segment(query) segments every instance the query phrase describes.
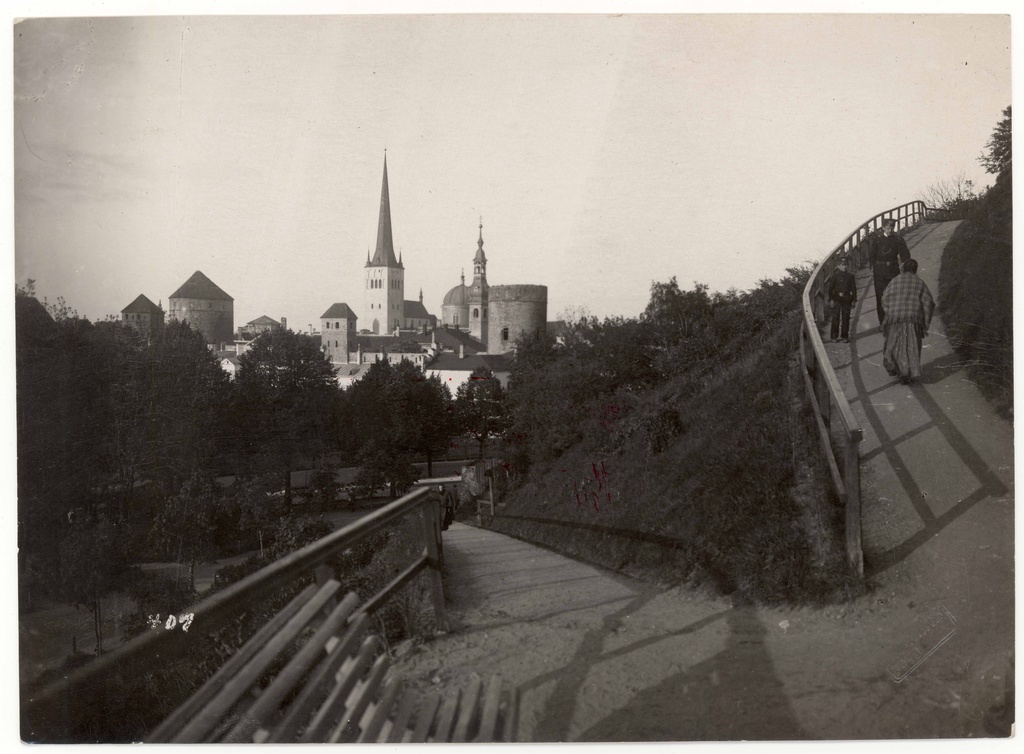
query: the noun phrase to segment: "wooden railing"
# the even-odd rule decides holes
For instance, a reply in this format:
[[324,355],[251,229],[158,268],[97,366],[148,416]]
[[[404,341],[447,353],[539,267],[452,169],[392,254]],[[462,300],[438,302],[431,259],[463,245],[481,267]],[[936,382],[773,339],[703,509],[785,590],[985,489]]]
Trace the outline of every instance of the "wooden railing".
[[[938,218],[942,211],[926,207],[923,201],[914,201],[879,213],[860,225],[829,253],[815,269],[804,289],[800,352],[807,394],[815,415],[822,447],[827,460],[834,485],[845,511],[845,537],[848,562],[859,574],[863,574],[863,552],[861,538],[861,513],[859,451],[863,433],[842,390],[824,347],[819,330],[826,320],[827,288],[840,257],[861,256],[863,237],[881,228],[882,219],[895,219],[897,230],[905,229],[927,219]],[[838,417],[841,426],[833,434],[832,417]],[[838,449],[833,447],[833,437],[838,442]]]
[[[443,592],[441,537],[442,501],[436,487],[418,489],[303,548],[279,559],[260,570],[212,595],[185,611],[194,615],[191,630],[149,630],[36,693],[28,692],[22,698],[22,735],[24,739],[43,742],[67,740],[74,705],[96,705],[123,667],[139,667],[148,662],[164,662],[185,650],[185,641],[196,642],[198,634],[211,634],[285,586],[300,580],[322,579],[327,560],[360,542],[373,533],[394,525],[412,514],[420,517],[420,535],[423,548],[418,557],[379,591],[365,599],[358,613],[372,613],[400,588],[422,571],[429,572],[431,593],[437,630],[448,631]],[[175,723],[169,719],[164,725]]]

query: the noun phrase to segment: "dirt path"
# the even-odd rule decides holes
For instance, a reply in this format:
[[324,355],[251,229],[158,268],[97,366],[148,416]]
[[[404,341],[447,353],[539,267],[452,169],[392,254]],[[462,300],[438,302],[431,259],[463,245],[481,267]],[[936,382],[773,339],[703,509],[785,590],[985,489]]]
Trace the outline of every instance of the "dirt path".
[[[846,391],[866,432],[862,455],[866,565],[875,588],[869,596],[827,609],[762,609],[674,589],[663,591],[492,532],[454,524],[445,538],[453,630],[405,655],[396,666],[421,684],[458,683],[472,672],[507,676],[521,691],[520,741],[564,741],[917,738],[1005,735],[1011,718],[999,709],[1012,693],[1013,604],[1013,426],[997,418],[951,355],[940,320],[935,322],[923,356],[927,376],[921,386],[903,387],[883,372],[873,293],[862,290],[856,337],[849,346],[830,345]],[[928,226],[907,238],[924,280],[936,292],[938,260],[954,224]]]

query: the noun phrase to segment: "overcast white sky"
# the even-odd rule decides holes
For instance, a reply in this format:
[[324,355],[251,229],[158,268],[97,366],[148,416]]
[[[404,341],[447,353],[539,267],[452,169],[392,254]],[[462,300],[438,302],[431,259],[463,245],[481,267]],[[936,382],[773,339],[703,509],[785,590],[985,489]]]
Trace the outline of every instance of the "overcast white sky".
[[925,187],[962,171],[981,186],[991,181],[976,161],[1010,97],[1009,17],[994,15],[565,15],[238,17],[186,16],[27,20],[14,28],[15,279],[35,278],[40,295],[61,297],[91,320],[117,313],[140,293],[161,303],[198,268],[235,298],[235,326],[265,314],[303,329],[336,301],[362,311],[363,263],[375,240],[383,155],[387,148],[394,238],[406,265],[406,298],[423,290],[428,310],[440,315],[440,300],[471,264],[481,214],[490,282],[547,284],[550,319],[571,305],[601,316],[639,314],[656,279],[746,289],[796,263],[821,256],[868,215],[918,197]]

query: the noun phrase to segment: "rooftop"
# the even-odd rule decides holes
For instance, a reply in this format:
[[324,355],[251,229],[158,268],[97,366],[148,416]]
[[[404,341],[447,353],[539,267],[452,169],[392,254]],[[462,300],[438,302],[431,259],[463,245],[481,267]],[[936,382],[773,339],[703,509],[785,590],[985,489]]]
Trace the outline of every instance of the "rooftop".
[[170,296],[171,299],[182,299],[227,300],[233,302],[233,298],[226,293],[201,272],[197,270],[183,285]]
[[321,319],[343,319],[356,320],[357,316],[349,306],[345,303],[334,303],[328,310],[321,315]]
[[137,298],[122,310],[122,313],[138,313],[163,314],[163,310],[144,295],[140,294]]

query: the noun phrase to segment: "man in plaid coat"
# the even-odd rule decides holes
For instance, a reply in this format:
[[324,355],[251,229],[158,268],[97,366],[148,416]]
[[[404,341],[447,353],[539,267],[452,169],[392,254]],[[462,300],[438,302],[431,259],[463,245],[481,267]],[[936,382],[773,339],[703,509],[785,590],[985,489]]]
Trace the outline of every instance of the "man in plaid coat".
[[903,264],[903,272],[886,285],[882,298],[885,314],[883,325],[885,340],[883,355],[883,365],[890,375],[898,376],[905,385],[921,377],[920,355],[922,338],[928,333],[935,305],[932,295],[925,283],[917,275],[918,264],[916,260],[910,259]]

